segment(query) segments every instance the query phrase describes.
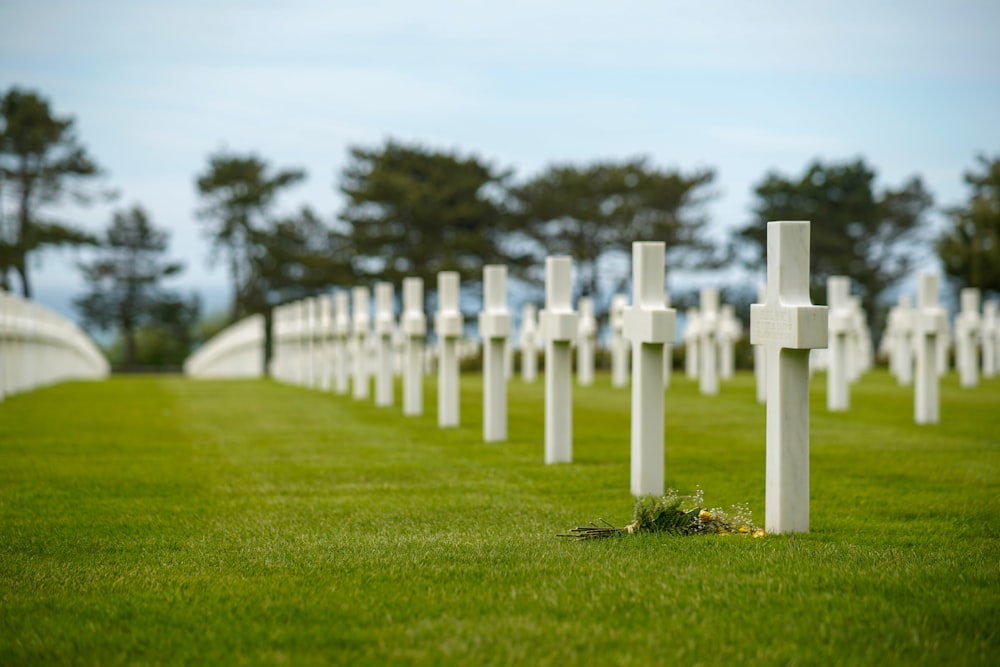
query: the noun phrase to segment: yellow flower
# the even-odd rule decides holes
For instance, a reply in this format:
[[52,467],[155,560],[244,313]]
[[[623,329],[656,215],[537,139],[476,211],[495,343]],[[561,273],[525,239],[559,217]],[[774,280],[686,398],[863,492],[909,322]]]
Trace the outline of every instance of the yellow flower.
[[762,529],[758,529],[753,532],[753,537],[758,538],[764,537],[766,536],[766,532]]
[[699,520],[704,521],[708,521],[712,519],[712,514],[708,510],[702,509],[698,516]]
[[741,526],[738,528],[738,532],[742,534],[745,534],[750,532],[749,528],[746,526]]

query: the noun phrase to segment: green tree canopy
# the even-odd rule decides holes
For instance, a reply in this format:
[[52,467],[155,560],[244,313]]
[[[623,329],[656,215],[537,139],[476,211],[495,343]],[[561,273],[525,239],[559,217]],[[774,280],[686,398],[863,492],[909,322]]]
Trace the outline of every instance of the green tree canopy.
[[49,245],[93,243],[93,236],[68,224],[43,217],[42,212],[46,206],[60,203],[67,194],[72,194],[77,202],[85,203],[90,198],[79,186],[80,182],[98,175],[98,167],[76,137],[73,118],[54,116],[47,101],[34,92],[11,88],[0,99],[0,283],[6,288],[8,273],[12,270],[18,275],[24,297],[31,298],[31,283],[28,272],[28,257]]
[[876,303],[885,290],[909,274],[923,250],[921,234],[932,198],[916,175],[896,189],[887,188],[880,192],[875,189],[876,172],[860,160],[827,164],[817,161],[809,165],[800,177],[787,177],[775,172],[769,173],[756,187],[755,219],[735,233],[734,242],[749,266],[758,268],[766,266],[766,225],[769,220],[811,220],[811,273],[814,299],[824,303],[826,279],[833,274],[849,276],[859,290],[866,312],[876,314]]
[[348,227],[347,236],[354,251],[353,268],[357,275],[398,282],[405,276],[422,277],[429,289],[433,289],[438,271],[457,270],[464,280],[480,280],[483,264],[498,262],[516,263],[519,257],[505,252],[503,245],[507,222],[502,204],[505,183],[508,175],[477,159],[429,149],[419,145],[408,145],[389,140],[384,146],[373,148],[351,147],[349,162],[342,172],[340,188],[348,200],[339,217]]
[[80,265],[88,291],[73,302],[85,325],[102,330],[117,329],[124,344],[123,363],[127,368],[136,364],[136,334],[141,327],[176,324],[178,317],[187,315],[189,309],[177,295],[162,288],[161,281],[182,271],[182,264],[164,260],[168,244],[168,233],[154,226],[145,211],[138,205],[129,210],[115,213],[95,260]]
[[597,262],[608,253],[631,253],[632,243],[638,241],[664,241],[668,250],[668,267],[690,266],[708,259],[710,246],[703,236],[707,220],[701,207],[712,195],[707,189],[715,176],[711,170],[698,171],[689,175],[657,169],[643,159],[632,159],[622,162],[600,162],[580,167],[572,165],[553,165],[537,176],[511,190],[512,207],[518,222],[516,227],[533,242],[536,261],[540,262],[546,254],[564,254],[572,256],[581,277],[581,293],[595,295],[598,290]]
[[953,208],[948,211],[952,225],[938,238],[936,246],[945,274],[957,290],[966,287],[977,287],[987,293],[1000,294],[1000,157],[991,160],[981,155],[978,159],[979,172],[974,170],[965,173],[965,180],[971,189],[969,201],[966,205]]
[[230,318],[234,321],[250,313],[259,312],[268,299],[263,296],[254,265],[261,255],[260,240],[268,231],[272,206],[279,193],[306,177],[302,169],[285,169],[274,172],[264,160],[255,155],[238,155],[223,151],[209,156],[208,168],[195,181],[204,204],[197,215],[208,224],[207,232],[212,242],[214,254],[224,253],[227,260],[234,293]]

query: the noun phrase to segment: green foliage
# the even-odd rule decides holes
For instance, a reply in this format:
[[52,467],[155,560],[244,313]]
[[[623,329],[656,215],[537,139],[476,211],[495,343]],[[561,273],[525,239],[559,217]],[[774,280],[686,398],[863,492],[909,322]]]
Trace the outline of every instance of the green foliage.
[[950,279],[957,291],[964,287],[977,287],[989,294],[1000,295],[1000,157],[990,160],[981,155],[977,161],[981,171],[970,171],[965,174],[965,180],[971,188],[969,204],[948,210],[953,225],[938,238],[936,247],[946,276]]
[[734,241],[751,267],[766,267],[766,223],[777,220],[811,220],[811,276],[814,302],[825,303],[826,279],[832,275],[850,276],[863,302],[866,312],[877,313],[876,303],[884,291],[909,274],[919,258],[926,215],[932,204],[932,199],[918,177],[913,177],[897,189],[888,188],[880,192],[875,189],[876,172],[861,159],[852,162],[834,163],[812,162],[800,177],[787,177],[773,171],[756,185],[755,220],[736,232]]
[[90,262],[78,264],[88,290],[73,301],[85,326],[100,330],[118,330],[122,344],[121,364],[128,367],[141,363],[154,363],[165,355],[162,351],[148,356],[141,362],[137,352],[136,336],[140,329],[161,330],[174,345],[179,345],[185,356],[190,351],[190,326],[197,315],[197,303],[188,304],[176,294],[162,288],[162,280],[181,272],[183,264],[162,259],[168,248],[168,232],[156,227],[142,208],[136,204],[131,210],[115,212],[95,259]]
[[34,92],[13,87],[0,97],[0,285],[7,287],[7,274],[13,270],[19,277],[24,297],[31,298],[31,284],[28,271],[28,258],[49,245],[79,245],[95,242],[91,235],[66,223],[44,218],[41,212],[46,206],[59,203],[70,193],[77,202],[86,203],[90,196],[79,187],[79,182],[97,177],[100,170],[76,137],[73,118],[53,115],[47,100]]
[[[620,526],[630,521],[628,391],[611,389],[605,373],[593,387],[574,387],[574,464],[543,465],[543,384],[510,383],[510,442],[485,445],[481,439],[481,377],[462,376],[462,427],[438,429],[433,378],[425,386],[428,411],[417,419],[345,397],[264,382],[185,381],[179,378],[126,377],[107,382],[66,384],[8,398],[0,406],[0,663],[5,664],[387,665],[514,664],[522,665],[791,664],[993,665],[1000,640],[1000,549],[995,528],[1000,508],[1000,454],[996,434],[1000,379],[986,380],[974,391],[962,390],[953,374],[941,383],[942,424],[930,427],[913,425],[911,392],[880,371],[855,384],[850,413],[827,413],[822,374],[811,383],[811,533],[749,540],[718,534],[683,540],[655,533],[576,544],[552,535],[583,517],[603,516]],[[760,512],[764,506],[764,407],[755,403],[752,377],[741,373],[714,399],[699,396],[696,383],[677,376],[665,396],[666,484],[688,490],[701,483],[721,506],[744,500]]]
[[511,190],[517,230],[532,241],[537,264],[548,254],[566,254],[572,256],[579,270],[582,294],[597,295],[598,261],[612,253],[631,253],[632,242],[654,239],[666,243],[669,255],[668,266],[704,265],[712,250],[704,237],[708,222],[701,208],[711,195],[706,190],[715,177],[709,169],[688,175],[657,169],[641,158],[619,162],[596,162],[587,166],[555,165]]
[[271,209],[279,193],[304,179],[306,173],[300,169],[285,169],[273,173],[267,162],[253,154],[243,156],[223,151],[209,156],[209,164],[205,171],[196,178],[196,185],[204,203],[197,215],[208,224],[207,232],[212,241],[214,252],[226,254],[234,295],[230,316],[232,321],[252,313],[264,312],[267,308],[266,286],[262,284],[259,260],[266,257],[272,230]]
[[342,172],[340,189],[348,200],[339,218],[347,224],[349,241],[354,252],[353,269],[357,275],[396,282],[409,275],[422,278],[428,291],[435,289],[437,272],[444,270],[458,271],[464,281],[479,281],[484,264],[499,262],[517,265],[526,259],[504,246],[508,222],[501,202],[508,175],[477,159],[388,140],[384,146],[372,148],[352,147],[347,165]]

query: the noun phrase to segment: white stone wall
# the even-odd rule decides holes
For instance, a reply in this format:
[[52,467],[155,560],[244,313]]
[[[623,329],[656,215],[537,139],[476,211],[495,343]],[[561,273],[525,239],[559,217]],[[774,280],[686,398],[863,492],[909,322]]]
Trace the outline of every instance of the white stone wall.
[[86,379],[101,379],[109,375],[110,367],[108,361],[94,343],[77,325],[58,314],[40,305],[0,290],[0,398],[69,380]]

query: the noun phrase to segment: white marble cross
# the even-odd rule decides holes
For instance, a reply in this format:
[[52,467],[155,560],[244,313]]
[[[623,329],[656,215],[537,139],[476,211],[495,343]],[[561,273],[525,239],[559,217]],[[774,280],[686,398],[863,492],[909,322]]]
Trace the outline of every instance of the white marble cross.
[[827,307],[811,305],[809,294],[809,222],[793,221],[789,222],[769,222],[767,226],[767,298],[765,303],[751,305],[751,344],[767,345],[766,473],[765,528],[771,533],[809,532],[809,350],[826,347],[828,336]]
[[533,303],[523,304],[520,331],[521,364],[523,381],[527,383],[535,382],[537,377],[538,361],[538,335],[537,308]]
[[845,276],[830,276],[827,280],[827,300],[829,311],[829,347],[827,375],[827,407],[829,411],[847,411],[850,406],[850,391],[848,379],[849,365],[849,336],[852,325],[852,318],[849,303],[849,295],[850,279]]
[[350,358],[347,342],[351,330],[349,306],[349,293],[344,290],[338,290],[334,296],[334,369],[335,376],[334,389],[337,394],[345,395],[348,391],[349,383]]
[[736,318],[734,307],[729,304],[721,305],[718,330],[719,373],[720,379],[731,380],[735,374],[735,344],[742,338],[742,327],[740,321]]
[[698,379],[700,368],[699,354],[700,338],[699,324],[700,316],[697,308],[692,307],[687,309],[683,337],[685,348],[685,371],[686,377],[693,380]]
[[719,302],[719,292],[717,288],[703,287],[700,294],[699,341],[699,390],[702,395],[717,395],[719,391],[719,380],[717,364],[717,338]]
[[[764,344],[757,344],[753,346],[753,359],[755,379],[756,395],[757,402],[765,405],[767,396],[766,373],[766,348]],[[766,285],[760,285],[758,289],[758,302],[762,303],[766,301]]]
[[629,380],[628,362],[629,346],[623,335],[624,321],[624,313],[627,303],[627,298],[620,294],[614,294],[610,303],[610,312],[611,338],[610,343],[611,365],[611,381],[613,387],[623,387],[627,385]]
[[479,315],[479,333],[484,345],[483,368],[483,437],[485,442],[501,442],[507,440],[507,400],[505,348],[511,332],[512,317],[507,304],[507,267],[502,265],[486,265],[484,269],[484,288],[483,309]]
[[979,381],[978,372],[979,360],[978,349],[981,321],[979,312],[980,302],[980,291],[976,288],[963,288],[960,293],[961,310],[956,319],[955,328],[956,347],[960,377],[960,387],[969,388],[977,386]]
[[996,301],[990,300],[983,303],[982,328],[981,340],[982,344],[982,374],[985,379],[990,379],[996,376],[998,372],[997,345],[1000,340],[1000,321],[998,321],[998,307]]
[[571,345],[578,332],[578,316],[572,309],[571,297],[572,289],[572,259],[567,256],[551,256],[546,258],[546,307],[541,313],[541,325],[546,348],[545,357],[545,445],[544,456],[546,464],[572,462],[572,380]]
[[[673,348],[674,338],[666,343],[664,348],[663,361],[663,385],[664,391],[669,390],[673,367]],[[665,289],[664,294],[664,308],[671,309],[671,298],[669,293]],[[675,315],[675,332],[674,336],[676,337],[676,311],[674,311]]]
[[438,427],[454,427],[460,424],[458,341],[463,331],[463,321],[459,306],[459,273],[451,271],[444,271],[437,274],[438,302],[438,309],[435,315],[435,332],[439,340],[438,381]]
[[940,418],[939,380],[936,366],[938,343],[938,338],[947,319],[945,311],[938,303],[938,279],[936,274],[923,273],[919,276],[917,309],[913,319],[913,340],[916,356],[916,373],[914,406],[915,422],[919,424],[937,424]]
[[897,368],[898,372],[897,381],[900,386],[912,386],[913,378],[914,352],[913,347],[913,313],[912,298],[908,293],[899,296],[897,315],[898,323],[896,343],[899,357]]
[[394,402],[393,341],[395,322],[393,311],[394,289],[392,283],[381,281],[375,285],[376,307],[375,330],[377,338],[375,404],[381,407],[392,406]]
[[369,368],[367,361],[367,350],[370,320],[369,309],[369,289],[365,287],[353,287],[352,292],[352,336],[351,345],[353,365],[352,395],[355,400],[367,399],[370,394]]
[[632,346],[631,455],[631,491],[634,496],[662,495],[664,491],[664,431],[663,360],[665,345],[674,339],[676,331],[676,312],[664,306],[665,246],[664,242],[635,242],[633,246],[633,305],[625,310],[625,334]]
[[593,384],[594,378],[594,358],[597,328],[597,324],[594,314],[594,303],[591,297],[581,297],[578,302],[579,320],[579,326],[577,342],[577,379],[579,384],[583,386],[589,386]]
[[400,325],[405,338],[403,378],[404,387],[403,398],[403,413],[407,416],[419,416],[423,414],[423,374],[424,348],[427,325],[424,309],[423,279],[418,277],[408,277],[403,279],[403,312]]
[[317,298],[319,308],[318,327],[319,361],[319,389],[325,392],[330,391],[331,386],[333,351],[333,335],[332,302],[329,294],[321,294]]

